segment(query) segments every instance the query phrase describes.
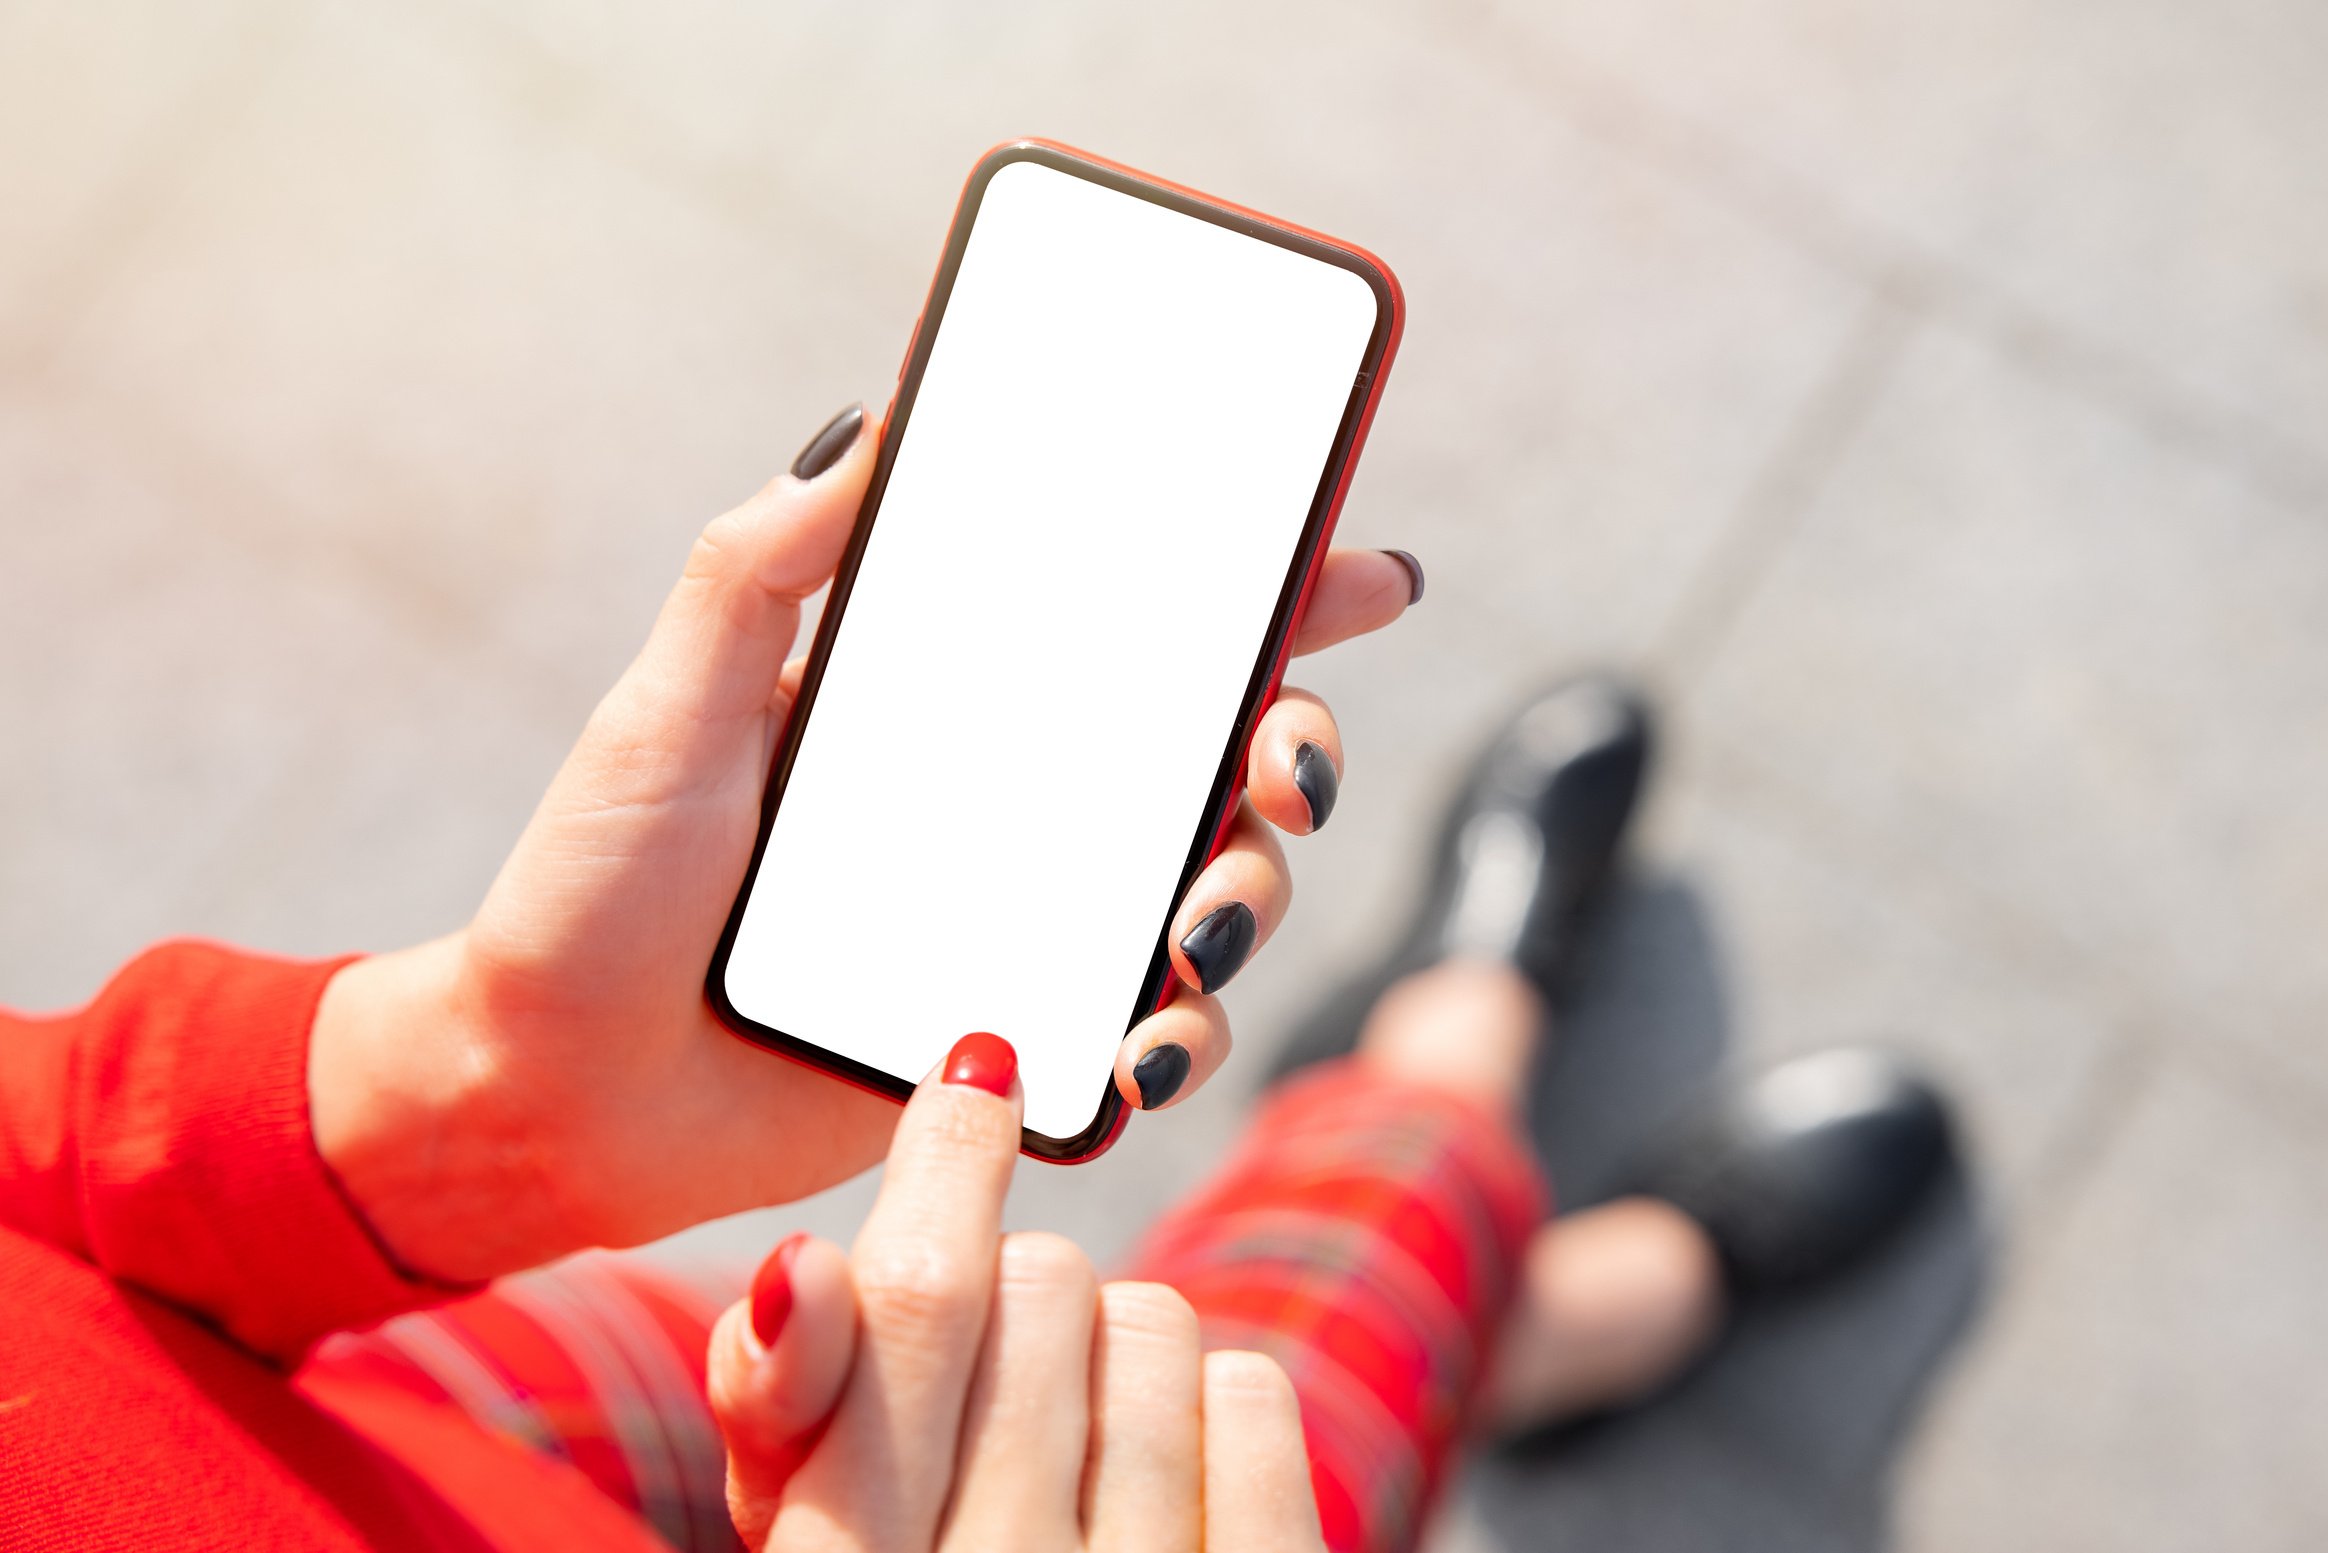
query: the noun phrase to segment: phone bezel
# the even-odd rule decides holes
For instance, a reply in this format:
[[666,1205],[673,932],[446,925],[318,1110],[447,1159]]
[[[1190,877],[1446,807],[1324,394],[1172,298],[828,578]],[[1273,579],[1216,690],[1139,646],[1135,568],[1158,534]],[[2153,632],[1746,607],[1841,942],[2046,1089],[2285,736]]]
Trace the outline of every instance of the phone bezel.
[[[981,158],[966,181],[939,264],[898,379],[870,481],[826,602],[787,729],[771,764],[752,858],[706,975],[706,995],[718,1019],[740,1038],[902,1103],[915,1083],[749,1018],[735,1009],[725,989],[726,968],[823,675],[986,189],[1002,167],[1027,160],[1358,273],[1376,296],[1376,320],[1237,717],[1230,728],[1205,811],[1158,930],[1155,950],[1124,1033],[1168,1002],[1177,980],[1170,963],[1170,923],[1195,876],[1222,848],[1240,796],[1251,733],[1278,688],[1295,628],[1332,530],[1403,326],[1403,298],[1392,272],[1366,251],[1053,142],[1028,138],[998,146]],[[1120,1133],[1130,1111],[1110,1076],[1090,1126],[1068,1139],[1022,1130],[1023,1152],[1056,1163],[1080,1163],[1104,1153]]]

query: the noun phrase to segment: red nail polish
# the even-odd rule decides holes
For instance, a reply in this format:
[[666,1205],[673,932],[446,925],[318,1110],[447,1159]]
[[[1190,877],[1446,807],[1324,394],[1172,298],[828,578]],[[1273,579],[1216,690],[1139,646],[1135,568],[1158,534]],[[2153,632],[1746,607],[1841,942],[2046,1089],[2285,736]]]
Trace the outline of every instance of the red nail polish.
[[1014,1048],[1003,1038],[989,1032],[973,1032],[960,1038],[949,1053],[941,1074],[943,1082],[971,1086],[1000,1097],[1007,1097],[1016,1074],[1017,1060]]
[[750,1292],[750,1313],[753,1332],[764,1349],[777,1340],[793,1308],[792,1266],[808,1236],[803,1232],[793,1234],[781,1242],[761,1265],[754,1277]]

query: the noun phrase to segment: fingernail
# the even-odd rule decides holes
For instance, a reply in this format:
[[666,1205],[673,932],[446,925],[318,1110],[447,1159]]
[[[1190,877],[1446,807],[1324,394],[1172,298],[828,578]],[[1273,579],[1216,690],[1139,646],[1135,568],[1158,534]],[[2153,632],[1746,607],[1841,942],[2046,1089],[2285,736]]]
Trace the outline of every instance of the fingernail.
[[1008,1097],[1016,1073],[1018,1061],[1012,1044],[997,1035],[986,1032],[974,1032],[960,1037],[951,1050],[942,1069],[942,1082],[978,1088],[998,1097]]
[[1295,785],[1306,801],[1310,815],[1310,829],[1314,834],[1331,815],[1337,799],[1339,778],[1333,763],[1321,746],[1304,740],[1297,748],[1293,772]]
[[808,1237],[804,1232],[790,1235],[778,1245],[756,1272],[750,1289],[750,1315],[753,1332],[763,1349],[775,1344],[793,1308],[792,1266]]
[[834,417],[803,448],[790,468],[791,476],[800,481],[813,480],[836,464],[857,439],[864,425],[865,415],[862,404],[853,404]]
[[1232,902],[1210,911],[1179,944],[1199,979],[1199,991],[1208,994],[1218,991],[1240,970],[1250,956],[1257,939],[1257,921],[1251,909],[1241,902]]
[[1420,603],[1425,591],[1425,576],[1420,561],[1411,553],[1400,549],[1383,549],[1383,553],[1398,561],[1408,573],[1410,586],[1409,606]]
[[1153,1110],[1165,1104],[1179,1092],[1191,1071],[1192,1059],[1187,1049],[1179,1044],[1167,1042],[1153,1047],[1139,1058],[1135,1065],[1134,1076],[1140,1095],[1142,1110]]

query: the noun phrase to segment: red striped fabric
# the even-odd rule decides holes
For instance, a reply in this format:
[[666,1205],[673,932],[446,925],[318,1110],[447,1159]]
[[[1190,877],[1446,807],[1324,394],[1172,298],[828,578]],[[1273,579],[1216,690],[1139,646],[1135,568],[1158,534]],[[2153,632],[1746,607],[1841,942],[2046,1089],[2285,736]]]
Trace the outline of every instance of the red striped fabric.
[[302,1373],[305,1379],[391,1389],[434,1404],[452,1406],[497,1434],[571,1465],[606,1495],[638,1514],[681,1553],[730,1553],[740,1546],[727,1517],[724,1495],[724,1451],[704,1397],[705,1341],[727,1293],[702,1291],[635,1261],[595,1253],[501,1283],[454,1304],[399,1317],[370,1332],[333,1337],[319,1347]]
[[[1283,1363],[1299,1392],[1322,1522],[1335,1553],[1403,1553],[1418,1537],[1547,1195],[1530,1153],[1499,1115],[1343,1061],[1279,1085],[1214,1178],[1154,1228],[1126,1275],[1175,1284],[1198,1309],[1208,1346],[1259,1349]],[[634,1261],[594,1254],[515,1279],[449,1306],[400,1317],[369,1333],[329,1339],[307,1370],[337,1383],[384,1387],[463,1412],[485,1427],[571,1465],[683,1553],[737,1548],[724,1506],[724,1455],[702,1391],[709,1325],[742,1286],[695,1288]]]
[[1327,1543],[1338,1553],[1401,1553],[1416,1541],[1509,1299],[1527,1242],[1548,1208],[1548,1193],[1531,1153],[1503,1118],[1454,1096],[1381,1076],[1356,1061],[1319,1066],[1273,1090],[1214,1179],[1157,1225],[1128,1274],[1173,1284],[1196,1306],[1209,1348],[1250,1348],[1270,1354],[1285,1367],[1301,1399],[1314,1482]]

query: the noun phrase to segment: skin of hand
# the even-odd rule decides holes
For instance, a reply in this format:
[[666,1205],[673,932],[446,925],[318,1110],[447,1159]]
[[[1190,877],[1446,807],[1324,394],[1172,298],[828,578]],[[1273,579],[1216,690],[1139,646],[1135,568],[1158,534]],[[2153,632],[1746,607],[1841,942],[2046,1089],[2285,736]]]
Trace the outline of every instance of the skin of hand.
[[[448,938],[351,963],[327,986],[312,1033],[308,1084],[318,1149],[389,1250],[409,1272],[454,1283],[488,1279],[588,1246],[634,1245],[725,1213],[795,1199],[852,1176],[880,1159],[899,1113],[895,1104],[735,1038],[709,1011],[701,981],[752,854],[764,784],[800,678],[791,654],[803,604],[836,570],[873,466],[880,426],[871,416],[849,450],[811,480],[784,475],[705,529],[636,659],[597,707],[470,924]],[[1291,887],[1274,832],[1312,829],[1310,804],[1293,777],[1300,746],[1316,745],[1340,772],[1343,748],[1332,716],[1314,696],[1287,689],[1263,716],[1250,747],[1246,796],[1226,850],[1194,881],[1173,924],[1174,944],[1218,904],[1244,901],[1264,940],[1287,908]],[[1409,571],[1388,552],[1337,549],[1325,561],[1294,649],[1305,653],[1390,623],[1409,602]],[[1221,1008],[1176,946],[1181,994],[1126,1037],[1116,1070],[1119,1089],[1137,1105],[1134,1063],[1162,1041],[1187,1048],[1192,1093],[1225,1057],[1230,1040]]]
[[922,1085],[899,1121],[879,1199],[851,1251],[801,1236],[780,1249],[790,1290],[778,1326],[763,1343],[747,1301],[725,1311],[710,1340],[709,1395],[728,1444],[730,1511],[747,1546],[782,1553],[980,1553],[1003,1548],[1041,1553],[1319,1553],[1322,1547],[1296,1397],[1282,1369],[1259,1353],[1201,1352],[1195,1314],[1176,1291],[1157,1284],[1099,1284],[1084,1254],[1056,1235],[999,1232],[1001,1210],[1017,1147],[1021,1090],[1003,1096],[933,1078]]

